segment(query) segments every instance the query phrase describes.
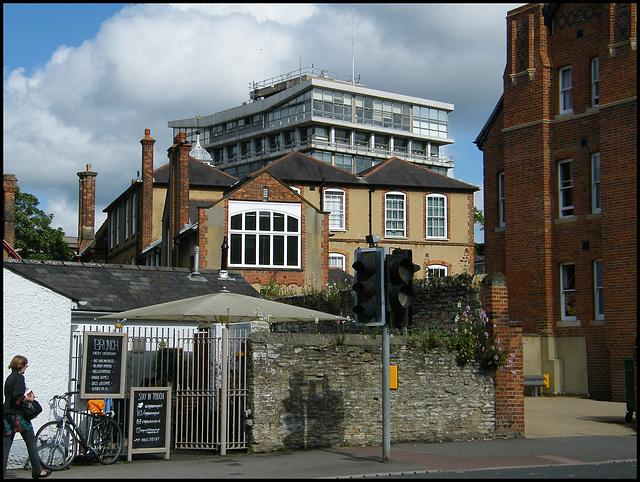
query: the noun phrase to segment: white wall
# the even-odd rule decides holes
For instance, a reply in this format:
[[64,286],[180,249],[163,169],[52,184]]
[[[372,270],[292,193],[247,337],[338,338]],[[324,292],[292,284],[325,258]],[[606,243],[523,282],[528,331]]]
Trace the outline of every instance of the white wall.
[[[69,367],[69,350],[72,300],[58,294],[8,270],[3,268],[3,393],[4,396],[4,380],[11,373],[7,366],[15,355],[25,356],[28,360],[28,367],[25,373],[26,386],[33,391],[37,399],[43,407],[43,411],[32,423],[36,432],[41,425],[53,418],[49,402],[53,395],[65,393],[68,389]],[[16,433],[9,458],[8,468],[21,468],[29,464],[28,454],[21,436]]]

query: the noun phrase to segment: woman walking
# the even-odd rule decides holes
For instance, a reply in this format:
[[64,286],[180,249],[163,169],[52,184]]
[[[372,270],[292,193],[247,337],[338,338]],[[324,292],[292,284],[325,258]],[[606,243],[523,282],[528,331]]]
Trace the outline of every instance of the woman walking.
[[36,439],[33,427],[30,421],[24,419],[19,410],[20,403],[27,401],[35,401],[32,391],[25,395],[26,388],[24,374],[27,367],[27,358],[17,355],[12,360],[8,368],[11,369],[11,373],[6,379],[4,388],[5,398],[3,407],[4,429],[3,447],[4,453],[3,478],[6,477],[8,458],[15,433],[20,432],[27,447],[32,469],[32,479],[48,477],[52,473],[42,469],[36,447]]

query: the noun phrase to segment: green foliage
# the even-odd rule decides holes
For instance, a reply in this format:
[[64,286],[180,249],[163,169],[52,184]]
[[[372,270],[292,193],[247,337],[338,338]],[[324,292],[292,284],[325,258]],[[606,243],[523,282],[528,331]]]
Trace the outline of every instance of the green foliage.
[[435,317],[429,317],[422,320],[419,325],[409,332],[410,345],[429,351],[439,347],[447,347],[449,351],[456,353],[456,361],[461,367],[473,361],[478,363],[482,371],[489,373],[494,372],[497,368],[506,366],[510,361],[495,334],[486,314],[483,310],[472,311],[468,305],[461,311],[459,303],[459,312],[452,318],[447,312]]
[[474,206],[474,212],[473,210],[474,218],[474,224],[479,224],[480,226],[480,230],[484,230],[484,220],[483,211],[479,210]]
[[68,261],[73,259],[74,253],[63,240],[64,233],[61,228],[54,229],[51,225],[53,214],[47,214],[38,208],[39,202],[34,195],[22,192],[18,189],[16,193],[15,216],[15,251],[24,259],[39,259]]

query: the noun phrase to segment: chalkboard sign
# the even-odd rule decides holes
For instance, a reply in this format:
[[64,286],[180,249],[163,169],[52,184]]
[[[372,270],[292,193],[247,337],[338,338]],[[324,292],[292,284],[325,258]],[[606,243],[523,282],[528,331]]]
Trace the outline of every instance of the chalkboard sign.
[[171,387],[132,387],[130,394],[129,428],[127,460],[131,461],[133,453],[165,453],[164,458],[168,460],[170,455],[171,399]]
[[127,333],[91,332],[84,332],[83,341],[83,381],[81,385],[81,398],[125,398],[125,380],[127,345]]

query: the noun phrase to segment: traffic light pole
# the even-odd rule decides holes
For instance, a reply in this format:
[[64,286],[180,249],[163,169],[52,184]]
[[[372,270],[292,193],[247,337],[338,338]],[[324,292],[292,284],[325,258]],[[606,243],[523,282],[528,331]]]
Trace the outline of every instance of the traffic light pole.
[[382,326],[382,415],[383,443],[382,462],[390,462],[390,326],[388,322]]

